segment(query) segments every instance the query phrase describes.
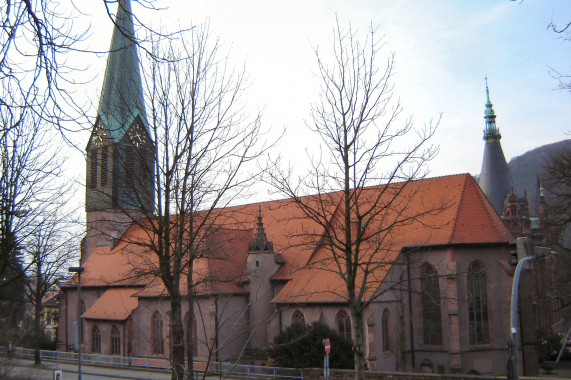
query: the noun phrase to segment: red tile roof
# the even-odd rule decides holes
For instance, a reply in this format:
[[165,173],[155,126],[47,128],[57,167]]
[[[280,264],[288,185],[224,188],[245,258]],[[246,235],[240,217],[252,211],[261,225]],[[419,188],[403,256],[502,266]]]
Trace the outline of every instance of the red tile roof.
[[[345,292],[328,250],[315,242],[325,234],[321,224],[309,219],[292,200],[286,199],[225,208],[220,210],[218,222],[222,227],[214,238],[217,243],[214,255],[196,260],[193,280],[208,279],[197,288],[201,294],[228,292],[246,292],[241,283],[246,279],[245,266],[249,241],[252,237],[260,206],[267,239],[273,242],[275,252],[280,252],[284,262],[272,279],[289,280],[282,292],[275,298],[275,302],[342,302]],[[381,201],[391,200],[390,206],[368,222],[377,228],[388,227],[394,219],[400,220],[386,235],[380,250],[364,249],[364,256],[378,267],[367,280],[371,293],[384,277],[392,261],[405,246],[495,243],[508,242],[512,237],[469,173],[409,182],[406,186],[398,184],[363,189],[360,200],[363,208],[381,194]],[[141,297],[152,297],[167,294],[161,282],[153,280],[149,274],[141,275],[142,271],[157,271],[157,257],[144,245],[153,240],[148,231],[133,223],[113,250],[98,249],[90,255],[84,264],[85,270],[81,282],[87,286],[145,286],[136,293]],[[301,199],[322,209],[332,223],[342,217],[339,207],[342,193],[337,192],[321,196],[309,196]],[[186,282],[181,281],[181,292],[185,294]],[[436,212],[431,211],[443,204],[447,206]]]
[[138,306],[138,298],[132,296],[139,290],[135,288],[110,288],[103,293],[103,295],[97,299],[97,301],[82,314],[82,318],[88,319],[107,320],[114,320],[121,321],[125,320],[130,316],[132,311]]
[[[376,239],[383,239],[383,243],[377,246],[374,241],[362,251],[360,262],[368,264],[371,269],[367,274],[364,299],[371,297],[403,248],[408,247],[460,244],[505,243],[514,238],[497,215],[472,177],[467,174],[421,180],[410,183],[404,188],[395,188],[399,193],[398,199],[392,201],[392,194],[386,194],[386,200],[394,202],[375,219],[368,222],[387,229],[385,233],[378,235]],[[314,253],[305,267],[296,272],[292,280],[287,283],[273,301],[277,303],[311,303],[346,302],[347,296],[346,287],[338,268],[344,271],[342,257],[335,258],[327,247],[323,246]],[[387,191],[386,185],[367,189],[373,192]],[[363,282],[364,273],[357,276],[357,290]],[[339,260],[339,267],[335,260]]]

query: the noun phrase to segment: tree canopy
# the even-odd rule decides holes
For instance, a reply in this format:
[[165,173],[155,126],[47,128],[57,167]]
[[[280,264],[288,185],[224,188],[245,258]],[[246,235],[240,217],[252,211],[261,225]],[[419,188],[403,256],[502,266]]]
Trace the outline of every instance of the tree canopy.
[[309,368],[322,367],[325,353],[323,343],[323,339],[329,339],[331,344],[330,361],[330,368],[345,369],[354,369],[354,363],[352,349],[352,343],[340,335],[335,331],[323,323],[319,322],[315,322],[309,325],[299,323],[294,323],[278,334],[274,339],[268,350],[271,357],[276,360],[279,366],[294,368]]

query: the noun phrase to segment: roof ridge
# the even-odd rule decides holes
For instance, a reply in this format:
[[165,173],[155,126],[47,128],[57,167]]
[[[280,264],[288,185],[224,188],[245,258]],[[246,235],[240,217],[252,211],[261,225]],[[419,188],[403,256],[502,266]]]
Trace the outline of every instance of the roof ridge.
[[[433,180],[450,177],[463,176],[471,176],[471,173],[463,172],[465,173],[448,174],[439,176],[431,177],[426,177],[402,181],[391,182],[389,183],[366,186],[359,188],[362,189],[372,189],[384,186],[397,185],[395,184],[418,182],[422,181]],[[291,201],[293,197],[288,197],[286,198],[273,199],[262,201],[252,202],[222,207],[220,208],[231,208],[244,207],[256,205],[261,205],[276,202]],[[312,194],[307,194],[298,197],[302,198],[320,196],[328,195],[338,193],[343,191],[343,188],[335,191]],[[354,190],[353,188],[350,190]]]
[[464,180],[462,188],[460,192],[460,198],[457,204],[457,208],[454,219],[454,224],[451,230],[451,232],[448,241],[449,244],[452,243],[455,233],[458,221],[461,206],[466,188],[468,180],[470,180],[467,178],[471,175],[469,173],[465,173],[464,176]]

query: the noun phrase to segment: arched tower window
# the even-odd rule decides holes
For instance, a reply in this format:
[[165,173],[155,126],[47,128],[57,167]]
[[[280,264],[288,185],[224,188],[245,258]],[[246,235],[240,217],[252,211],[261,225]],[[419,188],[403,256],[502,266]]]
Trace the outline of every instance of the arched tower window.
[[133,186],[132,182],[134,178],[135,165],[134,150],[132,146],[126,146],[125,149],[125,173],[127,180],[127,184],[131,186]]
[[97,325],[92,326],[91,337],[91,352],[94,353],[100,353],[101,351],[101,334],[99,329]]
[[120,331],[117,327],[116,325],[113,325],[111,329],[110,338],[110,354],[113,355],[121,355],[121,335]]
[[99,150],[95,149],[89,152],[90,158],[90,184],[91,188],[96,188],[97,186],[97,182],[98,160],[98,151]]
[[469,324],[470,344],[485,344],[489,343],[489,334],[488,311],[486,283],[486,272],[485,267],[482,262],[476,260],[469,265],[468,270],[468,280],[467,287],[468,291],[469,317]]
[[298,323],[305,324],[305,318],[303,314],[300,310],[296,310],[293,314],[292,317],[292,324],[294,323]]
[[143,185],[147,185],[149,183],[150,175],[149,161],[149,157],[148,153],[146,149],[142,149],[139,151],[140,157],[140,167],[141,181]]
[[155,311],[152,315],[151,320],[151,354],[155,354],[159,355],[164,354],[163,335],[163,323],[162,318],[159,312]]
[[352,339],[351,332],[351,321],[349,316],[344,310],[340,310],[337,315],[336,319],[337,325],[337,332],[348,340],[350,341]]
[[385,308],[382,314],[381,324],[382,342],[382,350],[386,352],[390,350],[390,315],[389,310]]
[[426,263],[421,270],[421,287],[422,293],[421,298],[423,333],[423,338],[424,344],[431,345],[442,345],[441,310],[439,280],[438,274],[432,265]]
[[100,182],[102,187],[106,187],[108,184],[108,151],[109,147],[103,147],[101,150],[101,174],[100,178],[101,178]]

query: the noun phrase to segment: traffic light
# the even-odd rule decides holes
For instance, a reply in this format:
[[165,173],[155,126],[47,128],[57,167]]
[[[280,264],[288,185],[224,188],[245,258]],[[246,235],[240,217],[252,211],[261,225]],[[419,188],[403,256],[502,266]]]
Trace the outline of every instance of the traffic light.
[[527,237],[518,237],[516,240],[509,243],[513,247],[517,249],[511,250],[509,254],[513,257],[509,264],[517,265],[518,261],[528,256],[529,256],[527,248]]

